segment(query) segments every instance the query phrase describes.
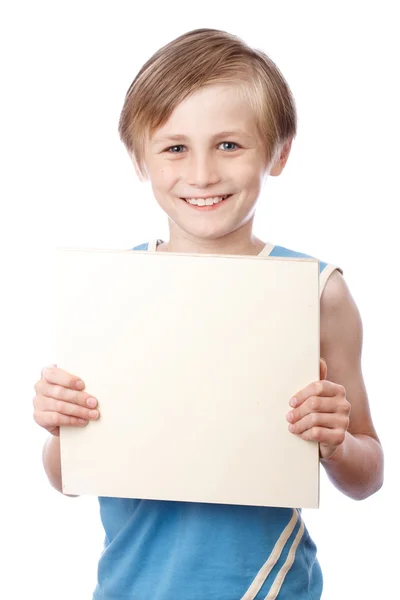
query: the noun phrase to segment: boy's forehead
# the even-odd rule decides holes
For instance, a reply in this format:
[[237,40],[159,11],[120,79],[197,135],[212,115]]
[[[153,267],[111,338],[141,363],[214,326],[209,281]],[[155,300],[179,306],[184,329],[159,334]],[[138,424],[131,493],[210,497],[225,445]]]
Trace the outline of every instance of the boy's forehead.
[[254,135],[257,130],[256,118],[253,109],[235,84],[216,84],[203,87],[177,105],[166,122],[151,136],[154,140],[168,136],[197,134],[201,128],[203,135],[212,135],[220,131],[241,133],[245,135]]

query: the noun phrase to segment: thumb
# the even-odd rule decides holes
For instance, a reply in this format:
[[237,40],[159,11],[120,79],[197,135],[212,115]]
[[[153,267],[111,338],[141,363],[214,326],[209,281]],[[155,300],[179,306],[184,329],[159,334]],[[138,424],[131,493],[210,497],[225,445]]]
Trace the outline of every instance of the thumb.
[[320,380],[325,380],[327,377],[327,372],[328,370],[326,361],[322,358],[320,358]]
[[57,367],[57,364],[50,364],[52,365],[48,365],[42,368],[41,373],[41,377],[44,377],[44,371],[48,368],[53,367]]

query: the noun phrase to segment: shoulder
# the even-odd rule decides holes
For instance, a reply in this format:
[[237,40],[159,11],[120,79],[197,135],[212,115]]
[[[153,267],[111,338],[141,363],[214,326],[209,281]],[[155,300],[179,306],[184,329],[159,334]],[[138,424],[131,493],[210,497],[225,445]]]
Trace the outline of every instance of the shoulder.
[[361,350],[363,333],[361,316],[347,284],[344,278],[340,272],[335,271],[329,278],[321,296],[320,311],[321,339],[321,350],[326,353],[329,347],[333,345],[340,350],[342,358],[349,361],[346,348],[356,359],[360,354]]
[[[326,285],[328,281],[334,273],[338,273],[342,275],[343,273],[342,269],[338,266],[318,259],[320,268],[320,295],[324,292]],[[312,258],[317,259],[317,257],[297,251],[278,245],[274,245],[268,256],[274,257],[301,258]]]
[[[320,285],[320,320],[321,342],[321,356],[330,359],[330,364],[345,360],[350,364],[359,356],[362,344],[362,323],[359,311],[343,276],[343,272],[340,267],[320,260],[320,275],[319,279]],[[312,256],[280,246],[274,246],[269,256],[301,258],[317,258]]]
[[[339,317],[342,322],[345,316],[348,319],[352,314],[354,318],[358,315],[357,308],[351,294],[347,284],[343,276],[343,272],[341,268],[335,265],[318,259],[320,266],[320,284],[321,306],[321,319],[329,319],[330,324],[332,324],[332,319],[336,320]],[[275,245],[268,256],[275,257],[302,258],[317,258],[314,256],[297,251],[281,246]]]
[[339,270],[335,270],[331,275],[327,281],[321,296],[321,311],[332,317],[338,314],[342,313],[344,314],[349,311],[354,312],[356,311],[356,305],[346,282],[342,274]]

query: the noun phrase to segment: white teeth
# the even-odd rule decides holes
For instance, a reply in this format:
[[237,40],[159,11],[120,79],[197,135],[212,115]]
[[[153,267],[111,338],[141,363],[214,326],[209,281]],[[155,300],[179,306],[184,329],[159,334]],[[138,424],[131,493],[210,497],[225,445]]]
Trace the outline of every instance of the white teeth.
[[186,200],[189,204],[197,206],[211,206],[211,205],[220,203],[223,200],[227,198],[227,195],[223,196],[222,196],[204,199],[203,198],[199,198],[195,199],[196,198],[186,199]]

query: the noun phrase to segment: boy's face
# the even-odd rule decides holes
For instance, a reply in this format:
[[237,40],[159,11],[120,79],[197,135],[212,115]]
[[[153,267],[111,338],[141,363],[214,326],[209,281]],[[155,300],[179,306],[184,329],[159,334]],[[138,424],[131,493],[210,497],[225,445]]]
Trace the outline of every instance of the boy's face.
[[255,115],[233,84],[216,84],[203,88],[177,106],[168,120],[148,141],[145,148],[145,164],[156,200],[172,221],[183,233],[195,239],[218,239],[242,228],[254,218],[255,206],[268,171],[265,149],[257,129]]

